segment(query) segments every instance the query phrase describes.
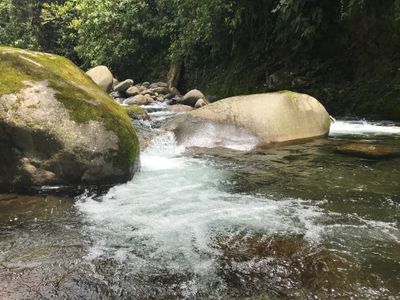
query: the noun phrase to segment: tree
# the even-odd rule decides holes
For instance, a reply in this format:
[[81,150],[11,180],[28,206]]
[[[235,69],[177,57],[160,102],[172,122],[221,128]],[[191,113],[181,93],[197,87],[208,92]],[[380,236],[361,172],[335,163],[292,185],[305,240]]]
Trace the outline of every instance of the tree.
[[41,49],[38,40],[39,23],[38,25],[37,21],[39,18],[41,6],[41,1],[21,0],[2,0],[0,3],[0,44],[23,48],[36,49]]

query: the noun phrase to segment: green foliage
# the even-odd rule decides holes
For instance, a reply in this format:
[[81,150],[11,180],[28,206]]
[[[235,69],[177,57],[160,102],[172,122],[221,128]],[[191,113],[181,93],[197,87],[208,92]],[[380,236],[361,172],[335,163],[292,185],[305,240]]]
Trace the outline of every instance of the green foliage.
[[233,1],[219,0],[206,0],[202,1],[184,0],[173,0],[172,4],[175,14],[174,18],[175,22],[171,23],[168,28],[171,28],[170,33],[172,40],[170,45],[169,52],[172,58],[187,56],[198,47],[203,47],[205,46],[214,47],[214,52],[219,45],[219,42],[216,38],[217,33],[221,26],[226,26],[230,19],[233,7]]
[[323,17],[323,9],[320,5],[319,1],[284,0],[280,0],[276,7],[272,11],[272,13],[276,14],[277,19],[274,33],[279,41],[281,41],[292,48],[298,49],[305,42],[311,42],[319,37],[321,25]]
[[186,64],[195,66],[223,58],[239,56],[243,54],[252,55],[256,59],[262,59],[266,56],[282,56],[291,57],[300,52],[313,50],[323,40],[336,39],[338,47],[344,47],[354,38],[358,39],[357,46],[373,34],[378,38],[379,33],[385,25],[389,30],[388,35],[398,37],[400,14],[400,0],[388,1],[370,0],[348,0],[332,1],[312,0],[308,1],[296,0],[205,0],[201,1],[189,0],[123,0],[119,1],[105,0],[3,0],[0,4],[0,44],[33,49],[42,49],[67,56],[86,68],[105,63],[116,73],[123,76],[148,77],[155,79],[166,72],[170,61],[184,60]]
[[[398,61],[400,42],[400,0],[339,0],[335,1],[321,0],[172,0],[41,0],[0,0],[0,44],[43,50],[67,56],[84,68],[106,64],[118,78],[130,77],[136,80],[164,80],[171,62],[177,65],[183,63],[183,87],[193,87],[210,78],[209,70],[220,73],[213,77],[216,81],[205,86],[212,86],[208,92],[218,95],[263,91],[270,75],[286,68],[306,69],[309,60],[318,59],[325,66],[334,66],[329,69],[315,72],[336,74],[332,80],[350,82],[360,75],[379,71],[381,62]],[[386,73],[393,77],[399,66],[394,65]]]
[[77,31],[79,36],[76,50],[82,58],[87,67],[101,64],[105,64],[111,67],[111,69],[117,73],[127,75],[127,70],[134,70],[139,73],[146,67],[146,68],[157,63],[167,63],[163,60],[168,44],[159,28],[154,16],[158,16],[157,9],[159,8],[151,5],[150,1],[132,0],[125,0],[116,2],[109,0],[80,0],[77,6],[79,17],[73,21],[72,25]]
[[78,15],[77,7],[77,0],[69,0],[60,4],[57,2],[53,2],[45,3],[42,8],[40,17],[41,25],[41,39],[40,41],[43,46],[43,48],[68,57],[73,60],[79,62],[78,54],[76,53],[75,48],[78,42],[78,33],[74,23]]
[[37,22],[40,11],[40,1],[18,0],[0,0],[0,44],[24,48],[40,48],[37,36],[38,30]]

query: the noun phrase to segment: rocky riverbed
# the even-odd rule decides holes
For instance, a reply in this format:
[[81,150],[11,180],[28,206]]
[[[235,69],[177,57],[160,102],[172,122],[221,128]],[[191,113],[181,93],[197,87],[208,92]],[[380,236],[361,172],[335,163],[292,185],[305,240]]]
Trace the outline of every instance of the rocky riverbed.
[[[159,135],[142,153],[142,169],[131,182],[113,188],[105,194],[87,190],[76,197],[42,195],[31,197],[12,195],[2,196],[0,203],[0,298],[15,299],[49,298],[152,298],[214,299],[247,298],[253,299],[310,298],[399,299],[400,233],[399,221],[400,207],[400,161],[395,157],[373,159],[335,152],[336,148],[347,143],[372,143],[388,147],[398,147],[400,142],[400,127],[395,124],[338,121],[332,127],[329,138],[299,144],[266,149],[241,150],[237,147],[183,147],[177,145],[172,134]],[[149,112],[152,119],[161,122],[161,113]]]

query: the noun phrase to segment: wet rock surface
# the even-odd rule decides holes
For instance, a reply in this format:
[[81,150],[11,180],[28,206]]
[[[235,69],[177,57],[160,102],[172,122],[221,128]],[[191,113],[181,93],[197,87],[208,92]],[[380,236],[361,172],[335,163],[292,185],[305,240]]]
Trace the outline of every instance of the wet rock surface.
[[371,159],[385,159],[392,158],[400,156],[400,148],[386,145],[382,145],[366,142],[361,143],[348,143],[340,145],[335,148],[335,152],[346,155],[364,158]]

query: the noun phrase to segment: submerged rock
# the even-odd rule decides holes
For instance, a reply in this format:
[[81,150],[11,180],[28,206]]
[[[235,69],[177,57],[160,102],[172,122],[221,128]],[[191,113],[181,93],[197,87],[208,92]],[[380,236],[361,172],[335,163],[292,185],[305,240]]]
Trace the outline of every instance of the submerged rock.
[[391,158],[400,156],[400,148],[389,146],[379,145],[367,143],[348,143],[336,147],[334,151],[337,153],[364,158],[373,159],[380,159]]
[[314,246],[308,242],[300,235],[272,236],[250,235],[239,235],[229,236],[217,236],[213,244],[221,253],[220,264],[220,272],[230,285],[233,291],[241,292],[245,291],[248,296],[253,296],[268,291],[283,298],[293,299],[300,290],[306,295],[320,295],[315,299],[328,299],[325,297],[334,295],[338,297],[349,292],[356,293],[359,278],[361,274],[359,266],[346,254]]
[[113,75],[112,74],[109,69],[105,66],[97,66],[87,71],[86,73],[102,90],[106,92],[110,91],[113,85],[114,81]]
[[329,115],[323,106],[314,98],[305,94],[284,91],[280,92],[233,97],[218,101],[198,109],[174,120],[166,125],[165,129],[174,131],[179,142],[183,143],[194,136],[208,136],[211,126],[221,139],[235,140],[233,134],[239,130],[242,137],[246,134],[250,139],[257,138],[259,146],[265,146],[275,143],[280,143],[324,136],[328,134],[331,122]]
[[139,147],[138,138],[129,118],[122,108],[117,104],[68,59],[50,54],[28,51],[5,47],[0,47],[0,66],[2,73],[0,80],[0,155],[3,159],[0,169],[0,186],[2,190],[17,190],[39,185],[60,184],[95,184],[124,182],[131,179],[138,161]]

